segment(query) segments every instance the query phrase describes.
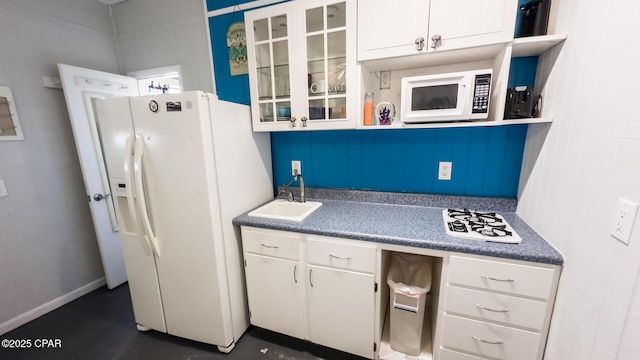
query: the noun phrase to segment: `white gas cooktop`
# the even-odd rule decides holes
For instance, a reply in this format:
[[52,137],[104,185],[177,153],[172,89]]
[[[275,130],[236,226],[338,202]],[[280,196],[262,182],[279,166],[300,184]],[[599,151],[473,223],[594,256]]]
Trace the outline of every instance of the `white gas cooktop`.
[[520,243],[522,239],[505,220],[501,215],[490,212],[484,212],[472,211],[465,209],[461,210],[457,209],[445,209],[443,212],[443,218],[445,227],[447,234],[454,237],[481,241],[507,243]]

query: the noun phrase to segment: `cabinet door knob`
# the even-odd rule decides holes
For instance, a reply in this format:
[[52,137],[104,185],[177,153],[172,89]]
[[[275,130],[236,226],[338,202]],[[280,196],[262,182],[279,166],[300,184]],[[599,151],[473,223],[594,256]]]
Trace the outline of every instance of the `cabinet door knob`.
[[292,127],[296,127],[296,123],[297,119],[295,117],[291,117],[290,119],[291,125]]
[[424,48],[424,37],[417,37],[414,42],[416,46],[416,51],[422,51]]
[[301,118],[302,126],[303,127],[307,127],[307,122],[308,118],[307,117],[303,117]]
[[441,35],[436,34],[431,37],[432,45],[431,43],[431,48],[435,49],[439,46],[441,46]]

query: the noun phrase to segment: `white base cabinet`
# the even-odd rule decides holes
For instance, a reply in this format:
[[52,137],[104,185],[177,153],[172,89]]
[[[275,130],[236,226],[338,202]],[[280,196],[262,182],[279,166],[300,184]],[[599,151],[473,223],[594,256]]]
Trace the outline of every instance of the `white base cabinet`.
[[299,262],[271,257],[245,253],[245,264],[251,323],[257,326],[291,336],[300,338],[304,338],[302,298],[302,290],[296,281]]
[[315,343],[370,358],[373,356],[374,314],[374,275],[310,265],[308,267],[309,277],[308,298],[309,340]]
[[368,358],[373,359],[374,355],[374,308],[376,299],[375,268],[376,247],[368,244],[353,244],[339,239],[248,227],[242,227],[242,239],[244,252],[247,290],[251,324],[260,327]]

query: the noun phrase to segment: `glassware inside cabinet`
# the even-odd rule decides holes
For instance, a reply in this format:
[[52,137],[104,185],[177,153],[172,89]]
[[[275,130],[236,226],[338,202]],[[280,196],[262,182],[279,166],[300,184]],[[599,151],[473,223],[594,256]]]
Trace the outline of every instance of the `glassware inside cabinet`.
[[311,84],[309,88],[309,96],[320,96],[324,95],[326,82],[325,77],[325,69],[324,44],[324,34],[319,34],[317,35],[307,36],[307,73],[311,75]]
[[328,103],[329,109],[329,119],[343,119],[347,118],[347,114],[346,97],[337,97],[333,98],[330,98]]
[[306,10],[306,36],[307,70],[309,78],[308,98],[309,120],[335,119],[346,118],[346,52],[346,6],[343,2]]

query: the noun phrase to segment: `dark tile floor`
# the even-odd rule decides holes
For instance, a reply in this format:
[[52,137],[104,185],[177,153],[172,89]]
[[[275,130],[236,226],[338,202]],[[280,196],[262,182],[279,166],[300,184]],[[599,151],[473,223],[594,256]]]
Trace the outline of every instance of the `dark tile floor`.
[[[255,359],[301,360],[312,359],[345,360],[362,360],[362,358],[261,329],[252,327],[241,337],[233,351],[229,354],[220,353],[215,346],[183,339],[154,331],[144,332],[137,332],[132,310],[128,285],[125,284],[113,290],[108,290],[103,287],[0,337],[0,340],[31,340],[31,349],[21,349],[0,347],[0,359],[90,359],[94,360],[121,359],[214,359],[226,360]],[[58,338],[61,346],[52,348],[35,348],[35,344],[42,344],[35,339],[53,339],[53,345]]]

